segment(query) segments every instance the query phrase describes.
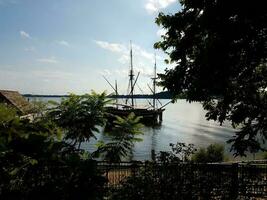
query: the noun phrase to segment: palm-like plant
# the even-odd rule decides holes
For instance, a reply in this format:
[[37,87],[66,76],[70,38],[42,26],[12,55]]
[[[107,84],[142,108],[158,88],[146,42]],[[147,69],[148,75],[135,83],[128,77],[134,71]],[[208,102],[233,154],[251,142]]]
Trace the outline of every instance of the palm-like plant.
[[109,134],[111,138],[111,142],[105,144],[104,142],[100,141],[98,144],[98,150],[94,153],[97,154],[101,154],[104,158],[104,160],[106,160],[110,162],[119,162],[124,158],[126,158],[132,155],[132,149],[134,145],[135,142],[139,142],[143,140],[142,139],[136,136],[143,134],[141,130],[141,129],[143,125],[139,122],[141,117],[136,117],[134,113],[130,113],[127,117],[122,117],[116,116],[116,120],[114,122],[114,128],[107,134]]
[[82,142],[89,141],[91,137],[96,138],[95,133],[99,132],[99,126],[103,126],[105,123],[105,105],[110,101],[106,99],[106,93],[104,92],[100,94],[93,92],[91,94],[87,94],[80,96],[72,94],[67,98],[62,100],[61,103],[57,104],[54,108],[52,108],[49,114],[57,123],[61,127],[65,130],[65,139],[71,141],[74,146],[78,145],[79,149]]

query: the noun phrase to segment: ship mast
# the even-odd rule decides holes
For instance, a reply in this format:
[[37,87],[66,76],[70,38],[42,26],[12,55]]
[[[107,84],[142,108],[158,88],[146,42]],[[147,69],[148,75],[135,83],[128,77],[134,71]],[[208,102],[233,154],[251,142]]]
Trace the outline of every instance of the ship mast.
[[130,79],[130,83],[131,93],[130,92],[131,98],[131,105],[133,109],[134,107],[134,100],[133,96],[134,94],[134,90],[133,86],[134,88],[134,82],[133,84],[134,80],[134,76],[133,67],[133,62],[132,47],[132,43],[130,40],[130,71],[129,75]]
[[156,81],[157,77],[156,70],[156,55],[155,53],[155,57],[154,70],[154,77],[152,78],[153,82],[153,107],[155,111],[156,108]]
[[115,80],[115,86],[116,100],[116,106],[118,110],[118,93],[117,80]]

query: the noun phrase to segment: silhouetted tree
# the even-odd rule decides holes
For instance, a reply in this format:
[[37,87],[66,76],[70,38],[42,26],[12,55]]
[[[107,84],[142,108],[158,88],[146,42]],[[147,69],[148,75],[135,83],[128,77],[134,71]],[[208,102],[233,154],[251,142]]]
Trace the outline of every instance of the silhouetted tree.
[[206,116],[208,120],[212,119],[222,123],[226,120],[232,121],[232,126],[239,129],[233,139],[228,142],[233,142],[232,147],[236,155],[244,155],[247,150],[254,152],[260,150],[264,150],[262,143],[267,137],[267,50],[267,16],[266,7],[264,1],[220,0],[213,0],[209,1],[201,0],[181,0],[182,10],[172,15],[160,13],[156,20],[156,23],[166,29],[167,33],[162,36],[162,40],[155,44],[155,47],[163,49],[169,56],[169,61],[176,65],[171,69],[166,69],[165,74],[160,74],[161,84],[175,95],[185,92],[188,101],[200,101],[208,112]]
[[157,154],[156,155],[156,162],[167,164],[173,163],[188,162],[190,161],[191,157],[197,150],[194,144],[189,144],[178,142],[176,144],[170,143],[169,146],[171,147],[171,151],[167,152],[168,151],[161,151]]

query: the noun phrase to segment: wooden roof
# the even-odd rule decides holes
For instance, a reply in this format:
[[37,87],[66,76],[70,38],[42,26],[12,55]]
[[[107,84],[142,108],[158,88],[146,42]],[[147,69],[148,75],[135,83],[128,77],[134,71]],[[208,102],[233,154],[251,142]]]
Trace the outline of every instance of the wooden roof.
[[17,109],[23,114],[29,114],[31,112],[32,108],[31,104],[17,91],[1,90],[0,91],[0,99],[2,99],[13,106]]

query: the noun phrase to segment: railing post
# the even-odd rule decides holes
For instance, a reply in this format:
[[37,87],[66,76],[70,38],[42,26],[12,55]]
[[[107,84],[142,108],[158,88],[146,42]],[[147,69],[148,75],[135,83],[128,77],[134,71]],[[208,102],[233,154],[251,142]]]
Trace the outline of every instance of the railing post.
[[136,162],[133,162],[131,166],[132,176],[135,177],[136,176],[136,172],[137,166]]
[[233,199],[233,200],[238,198],[239,194],[239,186],[238,171],[238,163],[234,163],[232,164],[232,168],[231,172],[232,170],[231,185],[231,190],[230,188],[231,193],[230,196],[231,194],[231,199]]
[[152,149],[151,152],[151,158],[154,163],[156,160],[156,154],[154,149]]

